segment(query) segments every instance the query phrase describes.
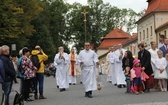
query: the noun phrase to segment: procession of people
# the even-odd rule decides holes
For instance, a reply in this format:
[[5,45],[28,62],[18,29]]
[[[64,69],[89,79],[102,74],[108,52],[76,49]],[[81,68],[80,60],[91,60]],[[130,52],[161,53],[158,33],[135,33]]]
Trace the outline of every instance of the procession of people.
[[[168,74],[168,46],[168,39],[161,35],[160,36],[160,42],[157,47],[156,42],[152,41],[151,43],[151,47],[148,51],[145,47],[144,43],[138,44],[139,51],[136,56],[133,56],[131,51],[127,50],[123,48],[122,44],[117,45],[109,47],[109,52],[106,57],[106,61],[99,62],[98,56],[95,51],[91,49],[91,45],[88,41],[84,43],[84,49],[77,54],[76,49],[72,48],[69,54],[64,51],[64,47],[60,46],[58,49],[58,52],[55,56],[54,61],[54,65],[56,69],[56,85],[58,89],[62,92],[66,91],[72,85],[77,85],[77,77],[79,77],[80,83],[83,84],[84,90],[84,96],[88,98],[93,98],[93,91],[101,89],[100,79],[101,75],[107,75],[107,82],[119,88],[126,88],[126,93],[132,93],[137,95],[143,93],[150,92],[151,90],[156,91],[167,91],[168,83],[167,84]],[[31,51],[26,47],[20,50],[20,58],[15,58],[15,63],[10,56],[10,49],[7,45],[3,45],[0,49],[0,88],[0,96],[2,96],[3,90],[5,95],[5,105],[9,105],[9,98],[12,87],[13,82],[16,78],[16,75],[20,80],[20,94],[22,94],[25,101],[27,102],[39,99],[47,99],[44,95],[44,63],[49,57],[43,52],[42,48],[38,45]],[[34,93],[34,99],[30,99],[30,93]]]

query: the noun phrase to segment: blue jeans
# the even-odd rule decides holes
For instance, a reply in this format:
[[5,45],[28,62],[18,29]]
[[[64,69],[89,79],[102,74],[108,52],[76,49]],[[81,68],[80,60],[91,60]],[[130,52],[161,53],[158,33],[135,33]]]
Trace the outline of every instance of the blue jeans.
[[11,82],[4,82],[3,87],[4,92],[5,96],[5,105],[9,105],[9,95],[11,92],[13,81],[9,81]]
[[[34,80],[36,81],[34,81],[35,83],[35,94],[36,96],[38,92],[38,88],[39,90],[40,95],[43,95],[43,91],[44,79],[44,73],[36,73],[36,76]],[[39,84],[39,89],[38,87]]]

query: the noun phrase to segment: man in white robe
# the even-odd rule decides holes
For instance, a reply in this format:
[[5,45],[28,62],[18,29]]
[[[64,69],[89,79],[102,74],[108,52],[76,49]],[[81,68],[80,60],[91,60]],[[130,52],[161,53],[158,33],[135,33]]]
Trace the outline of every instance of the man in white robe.
[[100,71],[102,75],[106,74],[106,65],[105,61],[102,61],[102,62],[100,66],[101,71],[100,69]]
[[116,86],[117,85],[117,81],[115,69],[115,54],[114,56],[115,52],[115,47],[111,47],[111,52],[109,56],[110,68],[110,72],[112,83],[113,84]]
[[54,64],[55,64],[57,69],[56,72],[57,76],[56,74],[56,79],[57,85],[60,89],[60,92],[65,91],[66,91],[66,88],[69,88],[68,72],[69,65],[68,65],[70,61],[69,57],[67,53],[63,52],[64,50],[64,48],[63,47],[59,47],[59,51],[56,55],[54,59]]
[[69,85],[74,84],[72,85],[76,85],[77,81],[76,83],[76,78],[77,72],[76,74],[77,70],[77,61],[76,63],[77,59],[77,54],[75,53],[75,49],[72,49],[70,54],[69,55],[70,60],[69,69]]
[[78,61],[80,62],[81,68],[81,74],[83,78],[82,81],[84,86],[85,92],[85,97],[92,98],[92,92],[93,90],[97,90],[96,72],[95,68],[95,64],[98,65],[99,63],[99,61],[98,61],[96,53],[92,50],[90,48],[90,44],[91,43],[87,42],[85,44],[85,49],[80,52],[79,55]]
[[77,64],[76,66],[77,68],[77,76],[78,76],[80,80],[80,84],[82,84],[82,80],[81,71],[80,62],[78,61],[79,55],[77,55],[77,62],[76,60]]
[[111,67],[109,60],[110,62],[110,59],[111,47],[109,47],[109,52],[106,57],[106,61],[107,71],[106,69],[107,73],[107,82],[110,82],[111,84],[112,80],[111,74],[110,71],[111,73],[110,68],[111,68],[110,65]]
[[122,68],[122,59],[124,56],[124,54],[126,50],[122,48],[122,45],[120,44],[119,43],[118,48],[115,52],[114,57],[115,55],[114,59],[115,57],[115,70],[116,74],[117,84],[118,88],[122,88],[123,87],[121,86],[126,87],[125,77],[124,72]]

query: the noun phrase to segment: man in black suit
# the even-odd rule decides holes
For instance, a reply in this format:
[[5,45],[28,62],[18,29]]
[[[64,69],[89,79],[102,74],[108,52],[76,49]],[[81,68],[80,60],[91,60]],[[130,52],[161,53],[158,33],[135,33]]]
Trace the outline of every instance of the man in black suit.
[[138,47],[140,51],[138,53],[138,58],[141,62],[142,71],[143,69],[144,71],[149,77],[149,79],[148,79],[144,82],[145,86],[145,92],[150,92],[150,88],[152,84],[152,77],[153,71],[151,65],[151,56],[149,51],[144,48],[144,44],[140,43],[138,46]]

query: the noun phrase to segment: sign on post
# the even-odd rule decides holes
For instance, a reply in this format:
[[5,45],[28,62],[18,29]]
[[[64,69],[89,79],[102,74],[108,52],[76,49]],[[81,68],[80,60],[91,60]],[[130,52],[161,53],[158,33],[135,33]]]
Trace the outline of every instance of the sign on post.
[[13,52],[14,51],[16,50],[16,44],[12,44],[11,47]]

